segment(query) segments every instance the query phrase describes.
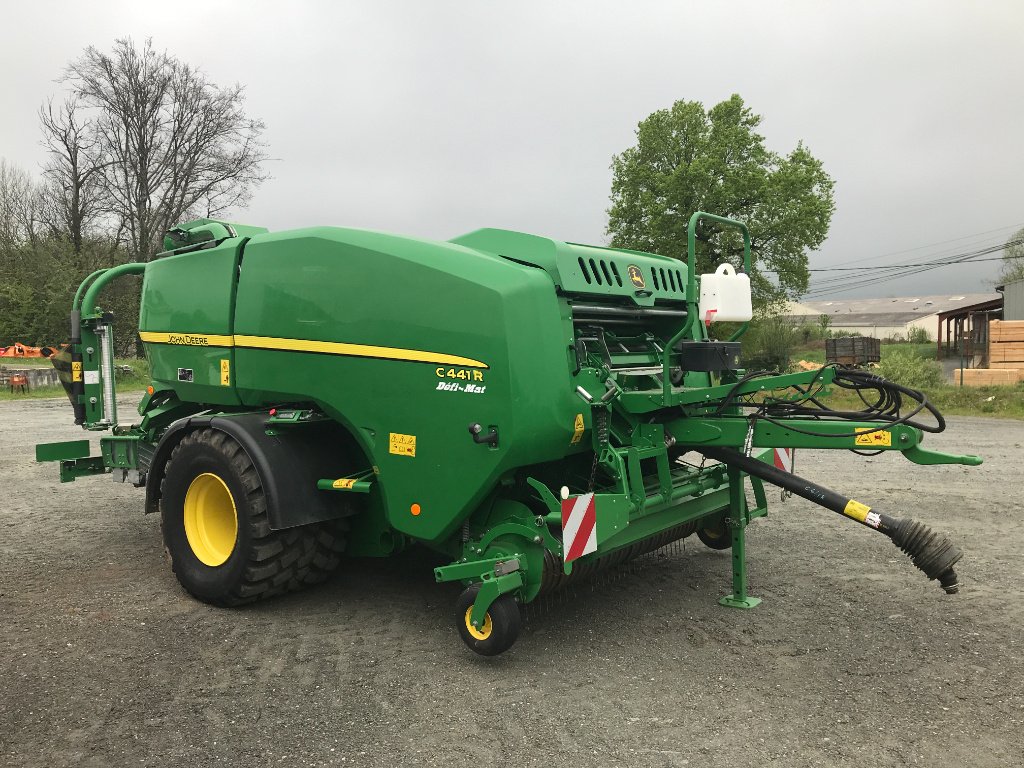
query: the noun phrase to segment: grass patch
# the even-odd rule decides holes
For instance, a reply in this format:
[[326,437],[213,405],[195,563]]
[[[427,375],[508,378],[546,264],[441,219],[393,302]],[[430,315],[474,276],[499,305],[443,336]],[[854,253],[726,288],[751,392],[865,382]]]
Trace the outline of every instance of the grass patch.
[[49,359],[43,358],[27,358],[5,357],[0,359],[0,364],[4,367],[47,367],[51,365]]
[[[930,342],[922,344],[902,343],[887,343],[883,342],[880,346],[880,353],[883,362],[892,355],[908,354],[925,359],[936,359],[936,345]],[[825,341],[813,341],[797,347],[792,351],[790,358],[793,362],[800,360],[822,364],[825,362]]]
[[6,387],[0,388],[0,401],[39,399],[62,397],[66,396],[61,386],[47,386],[31,389],[26,393],[19,392],[13,393]]
[[[968,387],[945,383],[921,385],[910,382],[903,382],[912,387],[921,389],[944,416],[984,416],[998,418],[1024,419],[1024,385],[1008,386]],[[888,369],[889,377],[898,381],[904,373],[912,380],[918,372],[913,358],[923,361],[935,361],[937,346],[933,343],[882,343],[880,348],[882,363],[876,371],[884,375]],[[857,394],[832,386],[832,393],[822,400],[836,410],[859,410],[864,407]],[[795,349],[791,359],[824,364],[825,358],[823,341],[812,341]]]
[[[945,416],[984,416],[998,418],[1024,419],[1024,385],[1009,387],[962,387],[944,384],[926,389],[925,393],[930,401]],[[864,406],[855,393],[832,386],[832,393],[820,399],[836,410],[861,410]],[[925,421],[929,419],[927,415],[919,414],[918,419]]]
[[[116,390],[118,394],[143,390],[150,382],[150,373],[148,361],[144,359],[130,358],[115,358],[115,374]],[[17,392],[13,393],[6,387],[0,388],[0,401],[67,397],[61,385],[31,388],[28,393]],[[50,361],[36,358],[31,362],[11,359],[11,362],[3,362],[4,367],[22,367],[42,365],[50,366]]]

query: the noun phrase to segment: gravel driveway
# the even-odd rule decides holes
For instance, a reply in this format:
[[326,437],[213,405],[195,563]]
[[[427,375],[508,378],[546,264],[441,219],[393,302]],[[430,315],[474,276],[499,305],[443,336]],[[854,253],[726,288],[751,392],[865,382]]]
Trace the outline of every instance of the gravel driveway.
[[729,553],[707,550],[693,537],[596,583],[578,588],[529,611],[527,627],[514,649],[495,660],[476,657],[457,639],[451,614],[458,587],[433,583],[431,554],[415,550],[395,560],[346,562],[333,581],[312,591],[241,610],[215,609],[192,600],[177,586],[162,550],[157,519],[142,514],[144,492],[96,477],[59,485],[55,466],[33,463],[34,442],[80,438],[65,400],[0,402],[0,763],[11,766],[471,766],[750,766],[1024,766],[1024,608],[1020,498],[1024,422],[954,418],[945,434],[926,438],[926,446],[984,455],[983,467],[918,467],[893,454],[864,459],[847,452],[800,452],[797,471],[893,514],[911,515],[952,536],[964,549],[961,594],[947,597],[885,539],[797,498],[773,505],[771,515],[749,528],[750,592],[765,599],[755,611],[730,610],[716,604],[729,587]]

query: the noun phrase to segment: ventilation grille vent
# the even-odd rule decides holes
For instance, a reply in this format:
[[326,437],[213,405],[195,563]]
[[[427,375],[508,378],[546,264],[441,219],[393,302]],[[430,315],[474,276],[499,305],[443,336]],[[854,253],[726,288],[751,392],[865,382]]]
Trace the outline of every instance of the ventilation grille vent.
[[591,258],[586,260],[579,256],[578,261],[583,277],[588,284],[623,286],[623,281],[616,264],[602,259],[598,260]]
[[[599,259],[578,257],[577,261],[583,277],[587,284],[595,284],[601,286],[613,286],[623,287],[624,281],[616,262]],[[651,267],[650,272],[652,285],[657,291],[683,294],[685,290],[685,281],[680,270]]]
[[685,289],[685,282],[679,270],[651,267],[652,282],[656,290],[671,292],[683,293]]

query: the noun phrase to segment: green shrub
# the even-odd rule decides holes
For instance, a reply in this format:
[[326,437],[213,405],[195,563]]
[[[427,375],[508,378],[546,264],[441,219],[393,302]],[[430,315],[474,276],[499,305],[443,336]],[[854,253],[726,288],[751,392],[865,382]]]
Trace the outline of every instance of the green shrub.
[[915,344],[923,344],[930,343],[932,340],[928,332],[925,328],[915,326],[908,329],[906,339],[908,343]]
[[912,349],[894,349],[885,355],[877,370],[880,375],[901,385],[920,390],[928,390],[942,385],[942,368],[937,362],[922,357]]
[[828,333],[827,328],[823,327],[818,323],[813,323],[803,322],[794,329],[795,334],[804,345],[808,344],[815,341],[820,341],[826,338]]
[[743,339],[742,355],[744,367],[751,370],[773,370],[784,371],[788,369],[790,356],[796,344],[797,332],[793,329],[791,320],[780,316],[762,318],[752,324],[750,330]]
[[115,380],[118,386],[127,385],[145,385],[149,383],[150,379],[149,365],[147,359],[123,358],[117,358],[115,361]]

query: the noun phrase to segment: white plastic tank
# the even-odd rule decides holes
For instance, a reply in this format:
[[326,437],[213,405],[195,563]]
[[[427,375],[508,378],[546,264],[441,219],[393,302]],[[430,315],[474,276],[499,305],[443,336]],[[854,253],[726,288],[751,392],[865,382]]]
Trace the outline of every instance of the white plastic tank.
[[752,311],[751,290],[749,276],[744,273],[737,274],[731,264],[725,263],[719,266],[714,274],[701,274],[700,284],[699,313],[701,321],[708,325],[714,322],[745,322],[751,320],[753,315]]

